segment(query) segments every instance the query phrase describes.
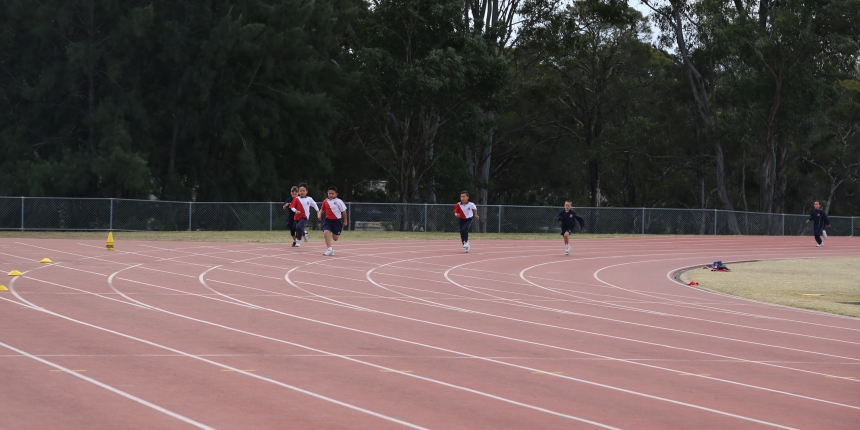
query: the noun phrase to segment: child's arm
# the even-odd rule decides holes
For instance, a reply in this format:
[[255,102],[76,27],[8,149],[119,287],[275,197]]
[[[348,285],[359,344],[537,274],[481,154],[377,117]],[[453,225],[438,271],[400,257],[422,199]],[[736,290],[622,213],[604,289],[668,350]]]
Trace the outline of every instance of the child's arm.
[[347,213],[347,209],[345,206],[345,204],[342,204],[342,211],[341,211],[343,222],[343,226],[346,227],[348,226]]
[[327,209],[327,201],[324,201],[321,210],[318,210],[318,220],[322,221],[323,214]]
[[474,215],[475,219],[480,219],[480,217],[477,210],[477,209],[476,205],[473,210],[474,210]]
[[459,219],[462,212],[461,207],[460,209],[459,204],[455,204],[454,211],[455,217],[456,215]]
[[294,199],[291,203],[289,207],[292,212],[301,214],[300,213],[302,212],[302,208],[301,203],[299,199]]
[[584,232],[585,228],[584,220],[581,216],[577,215],[574,215],[575,218],[577,222],[579,222],[581,228]]

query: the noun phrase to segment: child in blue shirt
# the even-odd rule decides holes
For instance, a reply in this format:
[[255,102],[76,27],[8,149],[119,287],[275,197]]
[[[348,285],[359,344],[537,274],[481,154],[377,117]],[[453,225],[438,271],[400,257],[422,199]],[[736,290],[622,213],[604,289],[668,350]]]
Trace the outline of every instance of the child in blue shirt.
[[574,230],[578,221],[581,227],[584,231],[584,219],[577,214],[572,209],[572,203],[570,200],[566,200],[564,204],[564,208],[555,218],[556,221],[561,221],[561,234],[564,238],[564,242],[566,246],[565,255],[569,255],[571,249],[569,243],[569,236]]

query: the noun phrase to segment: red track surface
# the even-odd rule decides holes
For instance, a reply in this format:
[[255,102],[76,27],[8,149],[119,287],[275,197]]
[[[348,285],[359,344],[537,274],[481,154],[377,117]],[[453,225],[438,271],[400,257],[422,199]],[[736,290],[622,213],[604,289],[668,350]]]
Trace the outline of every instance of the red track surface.
[[[670,237],[573,241],[574,253],[564,257],[562,242],[474,241],[471,254],[464,254],[456,241],[340,243],[335,257],[323,257],[320,242],[294,249],[286,245],[210,243],[124,242],[119,234],[116,252],[105,252],[101,243],[70,240],[0,239],[0,271],[21,270],[26,276],[8,279],[9,291],[0,292],[0,428],[480,428],[785,428],[860,429],[860,320],[736,299],[681,285],[666,275],[679,268],[722,261],[811,257],[860,256],[860,240],[831,237],[821,249],[809,238]],[[38,264],[46,256],[56,264]]]

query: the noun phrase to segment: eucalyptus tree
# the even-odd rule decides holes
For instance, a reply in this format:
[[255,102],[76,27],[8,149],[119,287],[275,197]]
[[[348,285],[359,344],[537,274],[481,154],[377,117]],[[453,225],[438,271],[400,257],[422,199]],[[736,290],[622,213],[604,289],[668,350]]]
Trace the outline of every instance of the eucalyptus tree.
[[[531,80],[529,92],[534,99],[533,126],[538,133],[568,142],[575,149],[576,157],[585,167],[590,207],[604,206],[606,199],[602,184],[602,175],[605,161],[610,155],[610,143],[603,134],[608,128],[620,128],[629,119],[628,108],[635,102],[634,89],[647,83],[649,70],[645,65],[649,59],[651,48],[640,41],[640,34],[646,31],[645,21],[639,12],[623,4],[613,5],[595,1],[578,1],[557,12],[540,28],[528,33],[529,43],[538,53],[538,63],[529,74]],[[569,168],[576,168],[575,160]]]
[[357,137],[368,153],[390,175],[400,202],[419,201],[423,195],[432,201],[435,191],[430,177],[437,162],[451,150],[450,139],[443,139],[457,134],[455,128],[483,128],[482,118],[473,115],[481,101],[496,93],[507,77],[507,66],[503,58],[491,53],[484,38],[467,31],[463,17],[461,0],[375,0],[359,15],[352,35],[347,67],[359,74],[350,96],[350,121]]

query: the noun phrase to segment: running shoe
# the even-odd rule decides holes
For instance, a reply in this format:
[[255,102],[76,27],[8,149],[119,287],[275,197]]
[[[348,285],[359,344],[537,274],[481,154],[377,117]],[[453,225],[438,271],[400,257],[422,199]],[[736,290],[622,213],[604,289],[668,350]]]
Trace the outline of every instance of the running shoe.
[[308,232],[305,232],[304,235],[304,240],[306,243],[310,240],[308,239],[309,235]]
[[301,241],[296,241],[298,242],[295,242],[294,246],[296,247],[300,247],[301,245]]
[[822,230],[822,236],[824,239],[828,239],[826,238],[828,237],[826,231],[824,230]]
[[466,254],[467,253],[471,252],[470,251],[470,246],[469,242],[466,242],[464,246]]
[[330,256],[334,255],[334,251],[331,249],[327,249],[329,250],[325,251],[324,256]]
[[571,249],[570,245],[567,245],[566,248],[565,255],[569,255],[571,250]]
[[823,243],[819,243],[821,244],[817,244],[817,247],[822,247],[823,245]]
[[292,247],[296,247],[297,245],[295,239],[293,243],[292,242]]

